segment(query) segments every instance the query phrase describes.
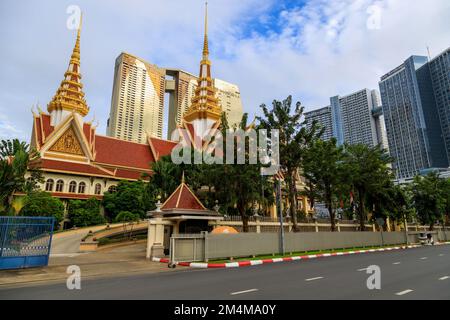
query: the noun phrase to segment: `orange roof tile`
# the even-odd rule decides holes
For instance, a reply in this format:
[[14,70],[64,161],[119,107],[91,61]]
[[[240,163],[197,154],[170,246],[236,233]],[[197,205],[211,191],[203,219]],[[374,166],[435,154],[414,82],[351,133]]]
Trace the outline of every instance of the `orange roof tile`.
[[207,211],[207,210],[186,184],[182,183],[172,194],[166,201],[163,205],[161,209],[164,210],[181,209],[186,210]]
[[136,168],[148,170],[150,169],[150,163],[156,162],[148,145],[135,143],[117,139],[109,137],[96,135],[95,140],[95,146],[96,154],[95,161],[99,163],[120,166]]

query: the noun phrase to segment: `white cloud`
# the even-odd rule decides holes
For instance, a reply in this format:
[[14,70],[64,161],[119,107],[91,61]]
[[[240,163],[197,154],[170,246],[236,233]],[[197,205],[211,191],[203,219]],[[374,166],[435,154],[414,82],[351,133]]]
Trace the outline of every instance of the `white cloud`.
[[[376,88],[380,76],[398,65],[411,54],[426,54],[426,47],[430,46],[433,55],[449,47],[450,0],[376,0],[309,0],[300,8],[285,8],[280,11],[278,1],[212,0],[210,4],[210,36],[214,76],[240,85],[245,110],[254,115],[262,102],[269,103],[274,99],[282,99],[291,94],[309,108],[328,105],[330,96],[349,93],[365,87]],[[92,109],[89,119],[95,114],[101,123],[99,132],[103,134],[109,112],[115,59],[121,51],[126,51],[163,66],[178,67],[196,74],[200,57],[203,27],[203,0],[154,1],[134,0],[130,1],[108,0],[95,1],[79,0],[79,4],[85,15],[82,39],[82,69],[87,99]],[[6,61],[0,74],[0,111],[6,113],[14,128],[22,132],[31,132],[31,119],[30,106],[40,101],[43,106],[50,100],[63,76],[73,45],[75,34],[65,28],[67,15],[66,9],[73,1],[23,1],[3,0],[0,9],[0,34],[4,42],[0,55],[0,61]],[[374,5],[381,7],[380,28],[368,28],[368,8]],[[272,23],[275,29],[268,32],[260,31]],[[279,12],[270,11],[276,7]]]

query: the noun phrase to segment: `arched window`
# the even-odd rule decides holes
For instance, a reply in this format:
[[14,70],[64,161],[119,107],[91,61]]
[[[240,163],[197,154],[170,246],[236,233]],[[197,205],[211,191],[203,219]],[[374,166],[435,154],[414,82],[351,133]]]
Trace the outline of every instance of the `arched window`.
[[69,185],[69,193],[76,193],[77,183],[75,181],[71,181]]
[[101,190],[102,192],[101,188],[101,184],[96,184],[95,187],[95,194],[97,195],[101,195]]
[[56,192],[63,192],[64,186],[64,181],[62,180],[58,180],[56,184]]
[[78,193],[80,194],[84,194],[85,193],[86,185],[84,182],[80,182],[78,189]]
[[114,186],[110,186],[108,190],[109,193],[113,193],[117,192],[117,186],[113,185]]
[[46,181],[45,190],[46,191],[51,192],[53,191],[54,181],[53,179],[49,179]]

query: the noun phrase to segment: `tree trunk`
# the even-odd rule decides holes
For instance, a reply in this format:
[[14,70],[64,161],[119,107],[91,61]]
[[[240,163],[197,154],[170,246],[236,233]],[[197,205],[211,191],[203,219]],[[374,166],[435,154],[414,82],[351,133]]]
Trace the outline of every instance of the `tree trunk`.
[[312,182],[308,181],[309,193],[309,201],[311,210],[314,209],[315,203],[313,188]]
[[331,191],[328,189],[325,196],[326,198],[326,205],[329,212],[330,217],[331,231],[334,232],[336,231],[335,214],[333,210],[332,204],[332,200]]
[[296,181],[294,176],[295,172],[291,174],[290,173],[289,186],[289,194],[290,210],[290,214],[292,219],[293,225],[293,232],[298,232],[297,213],[297,196]]
[[358,207],[360,222],[360,231],[365,231],[365,208],[364,193],[360,190],[358,190],[359,202],[359,207]]
[[248,233],[249,231],[248,218],[245,213],[245,206],[241,204],[238,204],[238,210],[240,214],[243,226],[243,231],[244,233]]

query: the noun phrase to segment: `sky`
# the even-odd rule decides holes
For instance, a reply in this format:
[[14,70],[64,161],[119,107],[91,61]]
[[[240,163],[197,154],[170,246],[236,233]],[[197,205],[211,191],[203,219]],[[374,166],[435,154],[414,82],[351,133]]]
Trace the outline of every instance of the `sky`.
[[[331,96],[348,94],[364,88],[375,89],[381,76],[399,65],[411,55],[428,55],[427,46],[433,57],[450,46],[450,0],[309,0],[291,1],[269,0],[209,0],[209,37],[213,76],[236,84],[240,87],[244,110],[252,117],[260,114],[260,104],[284,99],[291,94],[296,101],[301,101],[307,111],[328,105]],[[99,121],[98,134],[105,134],[111,99],[115,59],[122,52],[130,53],[162,67],[178,68],[196,74],[201,56],[203,32],[204,0],[57,0],[0,0],[0,139],[17,138],[29,141],[32,127],[32,106],[39,105],[44,111],[59,85],[67,68],[77,32],[68,28],[67,22],[71,15],[67,11],[71,5],[79,6],[84,13],[81,43],[81,68],[86,98],[91,110],[86,119]]]

